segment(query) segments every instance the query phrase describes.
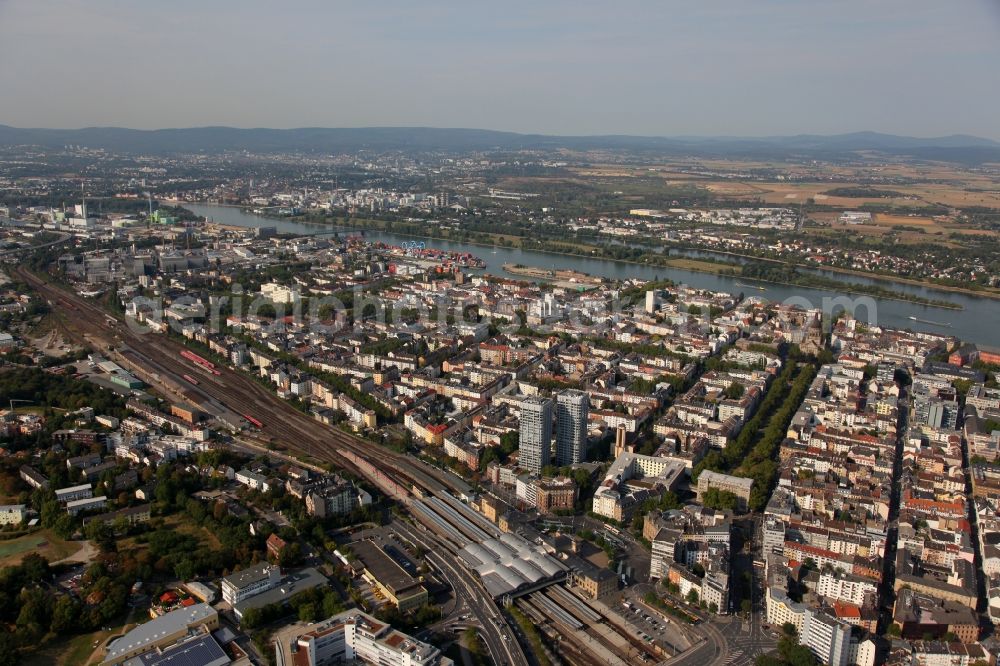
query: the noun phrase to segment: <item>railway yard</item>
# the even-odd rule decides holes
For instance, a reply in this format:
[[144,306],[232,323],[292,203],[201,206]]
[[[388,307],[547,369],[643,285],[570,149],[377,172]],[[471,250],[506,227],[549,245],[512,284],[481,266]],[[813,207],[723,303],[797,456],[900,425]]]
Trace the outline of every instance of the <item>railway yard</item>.
[[[309,418],[242,372],[201,357],[170,337],[136,330],[131,322],[113,316],[101,306],[21,267],[13,272],[63,313],[58,323],[67,338],[92,346],[165,395],[195,406],[238,435],[235,443],[272,457],[310,463],[319,470],[324,463],[348,470],[373,483],[389,497],[407,504],[413,523],[395,519],[390,527],[399,537],[426,550],[430,561],[450,585],[458,607],[468,611],[465,626],[478,626],[493,657],[500,663],[531,664],[519,641],[530,642],[518,626],[500,611],[499,599],[474,575],[469,575],[468,549],[502,536],[495,526],[455,497],[468,488],[459,478],[407,455],[394,452]],[[572,592],[563,567],[554,575],[540,582],[534,590],[507,601],[576,664],[656,663],[705,648],[676,627],[672,640],[654,639],[629,624],[628,612],[589,601]]]
[[[376,453],[376,445],[316,422],[283,401],[242,373],[220,365],[214,371],[206,366],[183,359],[184,346],[164,336],[137,332],[99,306],[55,285],[22,268],[14,273],[51,302],[57,303],[68,312],[62,323],[67,332],[109,354],[150,384],[199,408],[237,429],[249,424],[246,415],[269,415],[259,426],[260,434],[273,439],[292,450],[321,462],[328,462],[351,470],[380,484],[382,480],[372,476],[374,468],[362,468],[344,455],[344,450],[364,460]],[[422,492],[434,493],[458,487],[445,473],[378,446],[377,455],[381,469]],[[185,379],[185,375],[196,377],[197,385]]]
[[[163,336],[138,333],[100,307],[21,268],[15,273],[50,302],[66,310],[61,324],[67,335],[111,355],[154,387],[201,409],[235,428],[248,425],[244,415],[267,415],[260,423],[256,438],[279,443],[290,451],[322,463],[331,463],[369,480],[391,497],[406,503],[419,496],[439,494],[464,486],[462,482],[449,479],[446,473],[413,459],[376,446],[314,421],[285,403],[245,375],[220,365],[213,368],[182,360],[183,346]],[[432,532],[421,532],[427,547],[441,554],[434,563],[451,581],[463,581],[453,587],[474,606],[488,648],[497,661],[521,666],[529,663],[517,642],[505,637],[506,625],[484,589],[450,561],[455,551],[450,542],[433,537]],[[185,374],[197,379],[197,385],[184,378]]]

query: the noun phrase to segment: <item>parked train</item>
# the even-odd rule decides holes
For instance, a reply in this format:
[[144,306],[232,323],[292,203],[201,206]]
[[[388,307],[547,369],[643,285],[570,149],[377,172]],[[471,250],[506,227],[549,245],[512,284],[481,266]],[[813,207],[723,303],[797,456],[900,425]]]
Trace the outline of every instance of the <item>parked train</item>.
[[186,359],[200,366],[216,375],[220,375],[221,373],[216,367],[214,363],[188,350],[183,350],[179,354]]

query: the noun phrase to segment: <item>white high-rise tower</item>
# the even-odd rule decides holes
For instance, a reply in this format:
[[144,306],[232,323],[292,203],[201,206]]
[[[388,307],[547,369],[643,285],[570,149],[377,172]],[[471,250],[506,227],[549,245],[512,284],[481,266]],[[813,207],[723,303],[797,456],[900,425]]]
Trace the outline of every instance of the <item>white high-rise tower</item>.
[[568,388],[557,395],[556,406],[556,457],[558,465],[565,466],[582,462],[586,457],[589,407],[589,400],[586,392]]
[[552,430],[552,401],[546,398],[538,397],[530,397],[522,401],[519,436],[519,466],[537,474],[550,463],[550,453]]

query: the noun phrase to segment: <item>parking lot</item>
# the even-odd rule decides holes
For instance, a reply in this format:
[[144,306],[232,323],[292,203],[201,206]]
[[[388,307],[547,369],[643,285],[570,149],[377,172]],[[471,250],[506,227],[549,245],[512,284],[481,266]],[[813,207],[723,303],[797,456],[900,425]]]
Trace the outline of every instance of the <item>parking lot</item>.
[[625,620],[627,625],[636,630],[635,634],[645,642],[658,645],[663,648],[669,653],[673,654],[686,648],[687,642],[676,628],[671,626],[671,621],[641,604],[630,601],[623,601],[617,610]]

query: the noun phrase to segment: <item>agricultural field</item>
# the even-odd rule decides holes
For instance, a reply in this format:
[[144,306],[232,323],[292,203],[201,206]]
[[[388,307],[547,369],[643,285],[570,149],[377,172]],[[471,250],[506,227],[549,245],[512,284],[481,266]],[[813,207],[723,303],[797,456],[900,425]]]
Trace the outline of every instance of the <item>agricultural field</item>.
[[895,234],[899,242],[911,244],[927,242],[931,240],[942,245],[958,246],[962,245],[962,241],[951,236],[955,234],[994,240],[1000,239],[1000,232],[965,227],[946,217],[934,217],[911,214],[906,215],[880,213],[873,215],[873,223],[862,225],[848,225],[838,222],[839,212],[818,212],[810,214],[809,219],[825,227],[819,228],[809,228],[810,232],[825,235],[845,233],[873,239],[878,239],[891,233]]
[[[1000,177],[987,168],[973,170],[946,164],[924,164],[920,165],[882,164],[876,166],[816,164],[804,165],[750,161],[706,160],[693,164],[666,164],[651,166],[591,165],[569,169],[575,186],[597,186],[601,180],[635,181],[635,187],[619,187],[626,195],[645,188],[651,196],[657,194],[658,184],[665,189],[694,188],[718,197],[756,199],[770,205],[794,205],[811,200],[818,204],[841,208],[854,208],[867,204],[912,208],[939,206],[1000,208]],[[795,182],[756,180],[742,175],[764,171],[782,172]],[[845,195],[843,191],[866,188],[874,191],[873,195]],[[523,181],[536,180],[529,177],[518,179],[522,188],[531,187]],[[817,182],[801,182],[815,177]],[[703,176],[690,171],[707,172]],[[895,196],[881,196],[880,191]],[[725,179],[715,175],[727,174]]]

